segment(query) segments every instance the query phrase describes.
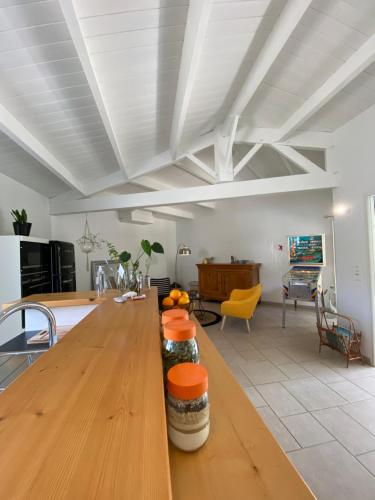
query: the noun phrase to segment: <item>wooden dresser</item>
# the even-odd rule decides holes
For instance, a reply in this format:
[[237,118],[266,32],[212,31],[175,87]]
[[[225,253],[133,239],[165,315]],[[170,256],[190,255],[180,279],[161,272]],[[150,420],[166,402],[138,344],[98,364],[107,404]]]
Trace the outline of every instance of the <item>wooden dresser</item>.
[[245,289],[250,288],[259,283],[259,269],[261,264],[257,263],[245,264],[216,263],[214,264],[197,264],[199,275],[199,288],[202,298],[222,301],[228,299],[232,290],[236,288],[239,289]]

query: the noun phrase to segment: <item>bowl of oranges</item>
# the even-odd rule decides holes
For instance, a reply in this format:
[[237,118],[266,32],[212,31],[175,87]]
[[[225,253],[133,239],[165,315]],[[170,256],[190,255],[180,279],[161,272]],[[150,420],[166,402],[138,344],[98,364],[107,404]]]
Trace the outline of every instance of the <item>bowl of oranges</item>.
[[179,289],[171,289],[169,296],[165,297],[162,302],[163,309],[167,309],[180,308],[188,309],[190,301],[189,296],[187,292]]

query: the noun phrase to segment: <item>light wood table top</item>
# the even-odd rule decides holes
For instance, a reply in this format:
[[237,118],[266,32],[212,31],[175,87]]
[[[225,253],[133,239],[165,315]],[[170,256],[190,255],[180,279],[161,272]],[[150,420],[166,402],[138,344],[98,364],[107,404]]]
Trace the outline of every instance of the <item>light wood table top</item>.
[[[151,289],[146,300],[119,304],[111,300],[105,300],[62,339],[19,377],[0,397],[0,499],[60,499],[79,500],[90,499],[169,500],[171,494],[159,334],[159,321],[156,290]],[[70,300],[86,298],[68,294],[64,297]]]
[[56,307],[61,307],[85,305],[89,305],[100,304],[104,302],[110,297],[118,295],[118,291],[107,291],[105,295],[97,296],[96,291],[90,291],[88,292],[66,292],[56,293],[34,294],[17,301],[13,301],[2,305],[3,309],[13,304],[20,302],[39,302],[51,308]]
[[173,499],[178,500],[245,500],[253,499],[300,500],[315,498],[310,490],[263,422],[241,387],[234,378],[225,362],[200,325],[197,323],[197,338],[200,348],[201,362],[208,369],[210,412],[210,436],[205,445],[198,451],[191,453],[184,453],[170,444],[169,449]]

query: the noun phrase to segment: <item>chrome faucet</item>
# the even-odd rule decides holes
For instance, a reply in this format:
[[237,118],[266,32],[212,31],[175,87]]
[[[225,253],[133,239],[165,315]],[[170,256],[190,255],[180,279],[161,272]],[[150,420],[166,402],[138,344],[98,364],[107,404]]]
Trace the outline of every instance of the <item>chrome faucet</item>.
[[4,310],[0,311],[0,324],[6,319],[13,314],[20,311],[24,310],[31,309],[39,311],[44,314],[47,318],[48,322],[49,342],[50,347],[54,345],[57,342],[56,323],[55,317],[51,309],[44,305],[40,303],[36,302],[21,302],[10,306]]

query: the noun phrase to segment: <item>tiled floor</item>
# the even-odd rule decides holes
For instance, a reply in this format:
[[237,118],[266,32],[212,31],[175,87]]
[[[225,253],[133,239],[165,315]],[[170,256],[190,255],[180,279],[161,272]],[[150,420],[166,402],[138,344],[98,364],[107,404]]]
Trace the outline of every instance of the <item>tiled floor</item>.
[[[375,499],[375,368],[353,362],[347,370],[345,358],[325,347],[318,355],[318,335],[316,330],[314,312],[304,309],[287,311],[287,329],[281,329],[281,307],[262,304],[257,308],[255,317],[251,322],[252,333],[248,335],[244,321],[228,318],[224,332],[220,332],[220,324],[206,327],[206,331],[229,365],[237,379],[280,444],[287,453],[319,500],[330,500]],[[206,309],[218,310],[218,303],[206,303]]]

